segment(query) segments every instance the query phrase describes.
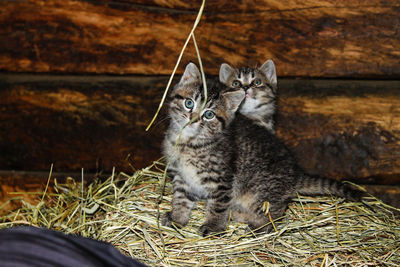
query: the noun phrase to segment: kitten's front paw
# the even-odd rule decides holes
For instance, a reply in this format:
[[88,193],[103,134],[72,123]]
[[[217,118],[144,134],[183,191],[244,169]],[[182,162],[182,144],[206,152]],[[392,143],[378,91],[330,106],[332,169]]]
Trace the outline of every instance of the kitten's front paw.
[[172,227],[172,221],[173,223],[171,215],[173,213],[169,212],[166,212],[162,217],[162,218],[161,222],[163,226]]
[[248,224],[248,230],[245,232],[250,233],[248,232],[259,234],[264,234],[272,232],[273,228],[272,225],[259,226],[259,225]]
[[206,223],[200,227],[200,232],[202,235],[203,236],[207,236],[212,234],[216,234],[218,235],[222,234],[225,230],[225,227],[218,224]]
[[162,218],[161,222],[163,226],[171,227],[172,228],[176,227],[180,228],[184,227],[180,223],[173,220],[172,217],[172,212],[166,212],[162,217]]

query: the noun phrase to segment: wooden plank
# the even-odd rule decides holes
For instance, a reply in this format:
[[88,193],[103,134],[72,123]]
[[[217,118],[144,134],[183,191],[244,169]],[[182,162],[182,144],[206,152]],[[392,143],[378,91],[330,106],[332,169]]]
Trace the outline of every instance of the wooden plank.
[[[336,7],[341,6],[355,7],[366,6],[373,6],[386,5],[399,6],[400,4],[398,1],[379,0],[356,0],[350,1],[346,0],[342,1],[332,0],[322,0],[318,1],[312,0],[299,1],[295,0],[283,0],[279,1],[263,0],[231,1],[227,0],[207,0],[206,3],[205,12],[217,13],[218,12],[253,12],[269,10],[277,10],[281,11],[300,8]],[[160,8],[177,9],[187,11],[195,11],[197,12],[203,0],[183,1],[185,0],[83,0],[86,2],[112,6],[126,6],[124,7],[134,6],[144,8]]]
[[[48,170],[51,163],[55,163],[55,171],[72,171],[79,172],[82,167],[87,171],[94,172],[102,170],[110,172],[114,165],[119,171],[131,171],[135,168],[142,168],[160,157],[160,146],[167,123],[165,112],[161,114],[153,128],[148,132],[143,131],[157,108],[168,77],[133,76],[129,77],[106,76],[4,75],[0,76],[0,170]],[[277,120],[278,136],[292,149],[302,166],[309,172],[339,179],[355,180],[376,184],[400,184],[400,81],[314,80],[280,79],[280,98]]]
[[[206,11],[196,33],[204,64],[210,73],[216,74],[221,63],[226,61],[232,64],[259,64],[267,58],[273,58],[277,64],[279,76],[328,77],[373,77],[400,78],[400,32],[398,28],[400,15],[400,1],[358,1],[294,1],[255,0],[249,3],[242,1],[232,5],[230,1],[207,1]],[[15,72],[105,73],[132,74],[170,74],[181,48],[193,24],[200,1],[195,4],[182,1],[69,1],[56,0],[50,1],[32,0],[28,1],[4,1],[0,3],[0,70]],[[184,57],[184,61],[196,60],[195,51],[191,43]]]
[[[350,1],[346,0],[342,1],[332,0],[319,0],[321,1],[311,0],[300,1],[294,0],[283,0],[279,1],[263,0],[230,1],[228,0],[207,0],[206,3],[204,13],[241,13],[248,12],[255,13],[268,10],[281,11],[303,8],[338,7],[344,7],[344,6],[356,8],[363,6],[389,6],[400,6],[400,2],[396,1],[380,0],[354,0]],[[99,5],[106,5],[112,8],[124,8],[161,9],[172,12],[170,10],[185,12],[197,12],[203,0],[183,1],[185,0],[82,0],[86,2]]]
[[48,76],[36,78],[30,75],[24,77],[11,75],[6,78],[2,77],[0,85],[0,104],[1,108],[0,117],[0,151],[0,169],[35,170],[48,170],[51,164],[55,163],[55,171],[78,171],[82,168],[89,171],[111,170],[113,166],[120,170],[130,170],[143,167],[160,156],[159,145],[162,139],[163,127],[155,127],[150,132],[145,132],[145,128],[163,93],[162,88],[165,83],[165,77],[159,78],[153,78],[141,77],[137,79],[108,77],[82,77]]
[[282,96],[279,106],[281,112],[278,113],[277,124],[278,134],[294,152],[302,166],[310,173],[345,179],[360,177],[366,178],[363,182],[378,184],[400,184],[400,81],[394,81],[311,80],[307,81],[301,80],[281,80],[280,85]]

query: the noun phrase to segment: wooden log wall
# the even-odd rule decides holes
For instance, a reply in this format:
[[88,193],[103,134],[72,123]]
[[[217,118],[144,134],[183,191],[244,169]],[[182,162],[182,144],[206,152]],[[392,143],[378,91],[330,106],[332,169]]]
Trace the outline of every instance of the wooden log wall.
[[[131,165],[137,168],[144,167],[161,156],[159,147],[167,124],[165,109],[149,132],[145,132],[145,127],[150,121],[157,107],[167,81],[168,77],[152,77],[46,76],[5,74],[0,76],[0,105],[2,109],[0,116],[0,147],[2,151],[0,158],[0,169],[48,170],[51,163],[54,163],[57,171],[78,171],[83,168],[89,171],[111,170],[113,166],[120,170],[132,170]],[[294,152],[302,165],[310,172],[340,179],[369,179],[362,182],[393,184],[400,183],[400,93],[398,81],[320,80],[307,80],[281,79],[279,110],[277,118],[278,135]]]
[[[17,0],[0,2],[0,169],[4,178],[7,171],[47,171],[53,162],[57,172],[79,172],[82,167],[89,172],[110,171],[114,166],[121,171],[129,171],[146,166],[160,156],[160,143],[166,126],[165,113],[161,114],[156,125],[147,134],[144,129],[157,108],[168,78],[196,16],[202,1],[164,0],[69,0]],[[307,171],[338,179],[354,180],[363,183],[393,185],[400,185],[400,1],[378,0],[325,0],[321,1],[271,0],[226,1],[209,0],[195,34],[207,72],[215,76],[222,61],[238,66],[243,64],[255,66],[272,57],[277,66],[281,96],[278,117],[278,135],[292,150]],[[182,72],[185,62],[197,61],[193,44],[189,43],[178,72]]]
[[[259,64],[269,58],[273,58],[279,67],[279,76],[304,77],[375,77],[400,78],[399,58],[400,36],[400,1],[376,0],[357,1],[315,0],[301,1],[293,0],[275,1],[271,0],[227,1],[209,0],[206,5],[205,11],[196,33],[204,64],[211,73],[217,73],[220,64],[225,61],[234,64]],[[193,24],[201,1],[168,0],[163,1],[105,0],[69,0],[0,1],[0,70],[16,72],[106,73],[123,74],[170,74],[185,40]],[[185,56],[185,61],[196,59],[195,50],[190,45]]]
[[165,127],[154,127],[149,133],[144,130],[161,98],[166,81],[166,77],[141,77],[137,78],[117,77],[46,76],[24,75],[0,75],[0,105],[2,109],[0,115],[0,147],[2,152],[0,158],[0,169],[49,170],[50,164],[54,163],[57,171],[75,171],[79,172],[81,168],[94,172],[102,170],[111,170],[113,166],[122,171],[133,171],[131,165],[138,168],[144,167],[160,157],[160,144]]

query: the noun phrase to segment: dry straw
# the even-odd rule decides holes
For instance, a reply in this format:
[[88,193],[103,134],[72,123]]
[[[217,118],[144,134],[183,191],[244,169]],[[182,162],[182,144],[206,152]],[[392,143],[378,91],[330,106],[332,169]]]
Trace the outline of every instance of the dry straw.
[[[323,197],[315,198],[298,196],[290,206],[284,218],[274,222],[275,232],[258,235],[247,231],[246,225],[230,222],[223,236],[212,236],[204,238],[198,234],[198,230],[204,219],[204,203],[200,203],[197,208],[193,211],[189,225],[180,230],[160,226],[159,221],[160,214],[170,209],[171,189],[165,182],[166,176],[164,164],[156,162],[150,166],[131,175],[123,173],[117,175],[113,174],[105,181],[98,180],[84,187],[82,171],[82,182],[78,183],[72,178],[67,179],[66,183],[60,185],[55,180],[54,193],[42,192],[35,205],[20,199],[22,207],[0,218],[0,229],[18,225],[31,225],[58,230],[70,234],[78,234],[88,237],[106,241],[111,243],[124,253],[138,259],[147,264],[155,266],[242,266],[263,265],[286,266],[374,266],[378,265],[393,266],[400,266],[400,221],[394,217],[393,208],[372,197],[364,200],[364,203],[352,203],[331,197]],[[203,12],[205,1],[203,0],[198,16],[181,52],[158,109],[147,129],[150,128],[163,104],[175,73],[189,40],[193,40],[198,58],[203,81],[205,77],[194,33]],[[204,85],[205,95],[208,89]]]
[[173,79],[177,69],[180,63],[185,50],[191,38],[193,40],[195,48],[199,63],[202,78],[204,87],[204,93],[205,99],[200,109],[202,110],[207,100],[207,89],[205,81],[205,74],[203,69],[202,62],[197,43],[194,34],[195,29],[196,29],[198,24],[200,21],[205,5],[205,0],[203,0],[197,16],[193,26],[192,29],[189,34],[179,55],[178,59],[171,75],[168,82],[162,98],[160,102],[159,106],[154,116],[149,124],[146,129],[146,131],[148,131],[156,119],[164,103],[166,98]]
[[[393,216],[394,209],[371,197],[360,203],[347,202],[333,197],[321,197],[317,198],[298,196],[289,207],[285,217],[275,222],[276,231],[268,234],[256,235],[247,231],[246,225],[230,222],[223,236],[202,238],[197,232],[204,219],[204,203],[200,203],[197,208],[193,211],[189,225],[181,229],[159,228],[157,219],[158,203],[165,166],[158,162],[131,175],[123,173],[113,175],[105,181],[96,181],[85,186],[70,178],[63,184],[55,183],[52,195],[47,193],[42,202],[39,194],[37,206],[23,201],[21,208],[1,218],[0,228],[18,225],[31,225],[53,229],[72,234],[77,234],[110,242],[124,253],[136,258],[149,265],[158,266],[230,266],[266,265],[285,266],[400,266],[400,221]],[[159,207],[162,213],[170,209],[171,189],[169,185]]]

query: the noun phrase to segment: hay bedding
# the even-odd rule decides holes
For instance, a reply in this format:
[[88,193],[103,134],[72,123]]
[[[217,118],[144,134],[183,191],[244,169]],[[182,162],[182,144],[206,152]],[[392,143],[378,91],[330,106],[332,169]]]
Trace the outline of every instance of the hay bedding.
[[[78,183],[70,177],[65,184],[58,184],[55,180],[54,193],[43,192],[38,199],[38,204],[33,205],[21,199],[22,207],[0,218],[0,229],[18,225],[31,225],[48,228],[71,234],[76,234],[109,242],[116,246],[119,250],[149,265],[158,266],[250,266],[254,265],[283,266],[383,266],[400,266],[400,220],[394,218],[393,208],[372,197],[361,203],[351,203],[332,197],[313,197],[298,196],[289,207],[285,217],[273,224],[275,231],[271,233],[258,235],[246,231],[246,225],[230,222],[224,235],[204,238],[198,235],[198,230],[204,219],[204,203],[200,203],[193,211],[189,225],[180,230],[159,226],[159,215],[170,209],[171,195],[171,187],[168,183],[165,189],[164,165],[156,161],[154,164],[131,175],[123,173],[113,175],[105,181],[96,181],[90,184]],[[194,42],[203,79],[204,74],[194,32],[203,12],[205,0],[203,0],[194,25],[183,47],[156,114],[147,129],[152,125],[163,103],[183,53],[190,39]],[[208,90],[204,85],[205,96]]]
[[284,218],[274,223],[277,231],[267,234],[255,235],[246,231],[246,225],[230,222],[224,235],[204,238],[198,235],[198,230],[204,219],[204,203],[200,203],[193,212],[189,225],[180,230],[160,226],[157,219],[159,215],[170,209],[171,187],[168,182],[162,201],[158,206],[163,185],[164,165],[157,162],[150,166],[131,175],[123,173],[113,175],[105,181],[96,181],[83,187],[71,178],[64,184],[55,184],[54,189],[55,193],[39,195],[37,205],[32,205],[22,200],[22,207],[1,218],[0,228],[18,225],[35,225],[106,241],[113,244],[124,253],[140,260],[144,263],[155,266],[229,266],[267,265],[282,266],[374,266],[379,265],[400,266],[400,221],[394,217],[392,208],[371,197],[364,200],[365,204],[348,202],[332,197],[310,197],[300,196],[290,205]]

